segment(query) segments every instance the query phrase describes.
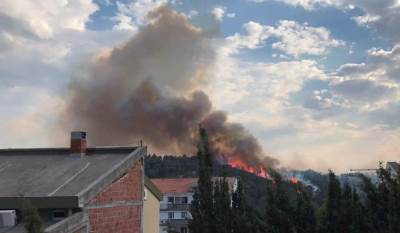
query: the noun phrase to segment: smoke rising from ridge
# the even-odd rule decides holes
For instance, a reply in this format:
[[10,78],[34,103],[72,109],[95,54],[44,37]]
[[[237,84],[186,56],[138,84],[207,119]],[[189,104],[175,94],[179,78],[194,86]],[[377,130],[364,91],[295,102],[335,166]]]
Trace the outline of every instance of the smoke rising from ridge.
[[264,163],[270,166],[276,165],[277,161],[265,156],[257,139],[253,136],[239,124],[228,122],[226,114],[220,111],[215,111],[209,98],[201,89],[207,82],[214,64],[216,55],[212,43],[212,36],[192,25],[186,17],[164,6],[148,14],[151,22],[139,30],[130,41],[116,47],[106,53],[100,55],[86,65],[74,79],[69,88],[66,110],[61,119],[61,125],[66,129],[81,129],[89,132],[89,142],[96,145],[115,145],[128,144],[141,138],[149,145],[152,150],[173,153],[193,154],[196,150],[197,133],[199,124],[206,128],[216,153],[226,158],[240,158],[252,165]]

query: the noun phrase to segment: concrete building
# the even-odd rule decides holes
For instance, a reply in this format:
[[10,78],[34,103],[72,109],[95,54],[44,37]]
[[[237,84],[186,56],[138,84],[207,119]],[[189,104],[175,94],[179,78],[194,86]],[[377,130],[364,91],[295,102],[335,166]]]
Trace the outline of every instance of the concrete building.
[[[190,211],[190,206],[193,199],[194,189],[197,185],[198,178],[185,178],[167,179],[161,178],[163,179],[152,179],[152,181],[162,193],[163,198],[160,204],[160,233],[168,233],[168,231],[172,231],[182,233],[189,233],[188,224],[191,218]],[[236,190],[237,184],[237,178],[228,177],[227,179],[229,186],[230,191]],[[217,179],[221,179],[223,178],[213,177],[214,183]]]
[[71,132],[71,146],[67,148],[4,149],[0,151],[0,208],[4,213],[0,212],[0,218],[11,219],[15,218],[15,224],[0,222],[0,233],[21,233],[26,232],[21,221],[21,200],[27,201],[37,208],[47,233],[158,233],[159,202],[162,198],[161,192],[146,178],[144,173],[143,158],[146,154],[146,147],[86,147],[86,132]]

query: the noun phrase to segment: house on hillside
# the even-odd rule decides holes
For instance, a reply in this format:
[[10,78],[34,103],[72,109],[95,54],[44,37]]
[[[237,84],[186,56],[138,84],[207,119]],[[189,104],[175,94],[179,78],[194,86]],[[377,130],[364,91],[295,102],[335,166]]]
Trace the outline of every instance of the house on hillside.
[[0,233],[21,233],[26,232],[21,221],[21,201],[29,202],[37,209],[44,226],[44,232],[53,233],[159,233],[159,212],[160,200],[162,200],[162,194],[150,180],[144,175],[143,158],[146,154],[146,147],[86,147],[86,132],[71,132],[71,147],[64,148],[0,149]]
[[396,177],[400,175],[400,163],[394,162],[387,162],[386,167],[386,169],[388,169],[393,177]]
[[[162,192],[163,198],[160,204],[160,233],[167,233],[171,231],[182,233],[189,233],[188,225],[190,218],[191,220],[190,209],[190,205],[193,199],[194,190],[197,185],[198,178],[179,178],[173,179],[163,178],[161,179],[151,179],[152,183],[154,183],[158,189]],[[227,179],[230,191],[235,191],[237,187],[237,178],[229,177]],[[218,177],[213,177],[214,182],[218,179],[223,179]]]

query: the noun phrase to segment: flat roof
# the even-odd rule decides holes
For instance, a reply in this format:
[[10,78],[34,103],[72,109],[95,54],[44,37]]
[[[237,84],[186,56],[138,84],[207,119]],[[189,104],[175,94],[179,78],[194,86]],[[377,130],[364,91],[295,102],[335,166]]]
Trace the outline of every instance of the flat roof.
[[105,179],[109,183],[114,181],[113,179],[126,172],[127,168],[132,167],[135,161],[146,153],[141,147],[98,147],[94,148],[88,148],[85,156],[73,156],[70,152],[70,148],[50,148],[4,149],[0,150],[0,210],[9,201],[20,197],[24,197],[44,203],[54,202],[55,205],[67,201],[74,205],[82,195],[84,196],[88,193],[93,193],[91,189],[96,189],[96,185],[100,183]]

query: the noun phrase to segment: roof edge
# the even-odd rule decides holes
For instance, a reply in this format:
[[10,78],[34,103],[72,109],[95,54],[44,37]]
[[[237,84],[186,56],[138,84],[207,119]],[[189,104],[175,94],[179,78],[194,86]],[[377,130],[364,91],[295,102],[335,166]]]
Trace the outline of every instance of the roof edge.
[[66,218],[61,221],[47,227],[44,231],[46,233],[53,233],[70,232],[74,232],[85,226],[89,222],[87,214],[83,212],[78,212]]
[[79,207],[79,202],[78,197],[74,196],[53,196],[49,197],[0,197],[0,208],[3,209],[19,209],[21,206],[21,201],[24,199],[28,200],[31,204],[37,208],[75,208]]
[[[63,153],[69,153],[71,149],[70,147],[50,147],[48,148],[4,148],[0,149],[0,155],[12,155],[18,153],[22,153],[25,155],[37,155],[39,152],[42,156],[44,154],[49,154],[54,155],[54,152]],[[88,154],[93,153],[98,153],[105,152],[105,153],[118,151],[119,152],[126,152],[140,148],[137,146],[93,146],[87,148],[87,152]]]
[[124,159],[122,161],[115,165],[105,173],[78,193],[76,194],[79,199],[79,206],[82,207],[93,198],[125,173],[127,170],[135,165],[137,160],[145,156],[147,149],[146,147],[136,147],[134,151],[133,151]]
[[162,193],[150,179],[146,175],[144,178],[145,185],[148,190],[160,201],[164,200],[163,199],[163,195]]

